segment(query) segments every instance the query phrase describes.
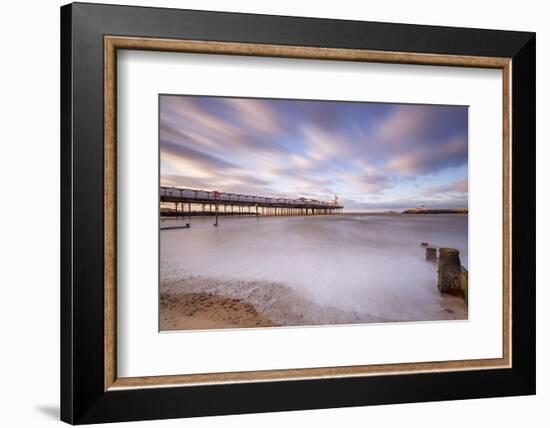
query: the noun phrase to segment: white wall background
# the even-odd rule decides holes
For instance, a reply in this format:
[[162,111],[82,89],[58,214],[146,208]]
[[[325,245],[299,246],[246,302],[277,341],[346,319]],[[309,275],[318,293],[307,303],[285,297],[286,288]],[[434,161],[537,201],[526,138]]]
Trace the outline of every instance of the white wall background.
[[[0,301],[0,419],[2,426],[40,427],[58,424],[59,388],[59,81],[59,6],[64,3],[57,0],[3,2],[0,11],[0,29],[2,36],[0,79],[0,192],[0,286],[2,290]],[[548,246],[541,245],[550,238],[550,227],[547,221],[550,203],[547,185],[550,181],[550,158],[548,117],[549,75],[550,30],[545,2],[532,0],[514,1],[509,0],[445,2],[434,0],[390,0],[383,2],[270,0],[262,2],[242,0],[167,0],[119,1],[127,4],[289,15],[533,31],[537,31],[537,142],[538,201],[537,205],[538,265],[542,266],[550,257]],[[138,423],[142,426],[216,427],[343,426],[398,426],[406,424],[408,428],[484,426],[514,427],[519,426],[547,426],[550,418],[545,407],[550,404],[549,332],[550,316],[545,304],[550,297],[548,281],[539,270],[537,284],[538,396],[324,410],[148,422]],[[22,190],[32,191],[32,199],[26,198]]]

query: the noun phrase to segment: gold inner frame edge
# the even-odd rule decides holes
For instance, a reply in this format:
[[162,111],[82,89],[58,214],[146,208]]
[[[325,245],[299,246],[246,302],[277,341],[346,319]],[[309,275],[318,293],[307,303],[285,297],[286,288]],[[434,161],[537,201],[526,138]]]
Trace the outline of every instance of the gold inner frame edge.
[[[512,358],[511,351],[511,188],[512,181],[511,156],[511,58],[416,53],[296,46],[132,37],[104,36],[104,390],[231,383],[293,380],[321,378],[357,377],[363,376],[504,368],[511,367]],[[117,378],[116,353],[117,332],[116,327],[116,187],[116,97],[117,79],[116,66],[118,49],[270,57],[386,63],[485,68],[501,69],[503,85],[503,273],[503,349],[502,358],[411,363],[366,365],[234,372]]]

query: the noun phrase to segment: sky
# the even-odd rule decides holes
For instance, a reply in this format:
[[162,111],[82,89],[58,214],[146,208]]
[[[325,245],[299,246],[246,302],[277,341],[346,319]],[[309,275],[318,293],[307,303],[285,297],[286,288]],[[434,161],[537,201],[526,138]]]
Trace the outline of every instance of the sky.
[[468,192],[468,109],[464,106],[419,105],[358,102],[293,100],[160,95],[160,147],[161,185],[263,196],[293,198],[303,197],[329,201],[336,195],[347,210],[401,209],[422,205],[435,208],[467,208]]

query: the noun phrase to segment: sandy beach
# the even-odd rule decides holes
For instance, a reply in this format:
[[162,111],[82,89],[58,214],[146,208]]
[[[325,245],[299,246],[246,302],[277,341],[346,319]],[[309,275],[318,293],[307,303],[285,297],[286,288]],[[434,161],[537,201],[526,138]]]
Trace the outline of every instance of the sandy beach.
[[160,300],[161,312],[160,327],[162,331],[179,330],[215,329],[232,328],[261,327],[271,327],[276,326],[270,320],[256,310],[253,305],[234,299],[217,296],[210,293],[193,293],[189,294],[161,294]]

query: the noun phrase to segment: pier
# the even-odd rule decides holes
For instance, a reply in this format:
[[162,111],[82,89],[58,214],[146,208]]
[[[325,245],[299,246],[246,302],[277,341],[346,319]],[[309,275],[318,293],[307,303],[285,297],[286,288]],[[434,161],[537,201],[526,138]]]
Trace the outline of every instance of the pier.
[[343,209],[336,196],[333,201],[327,202],[302,197],[294,199],[288,198],[279,198],[213,191],[200,190],[187,188],[165,187],[160,186],[160,193],[161,213],[180,217],[201,215],[206,216],[230,215],[275,216],[296,216],[319,215],[328,215],[340,213]]

